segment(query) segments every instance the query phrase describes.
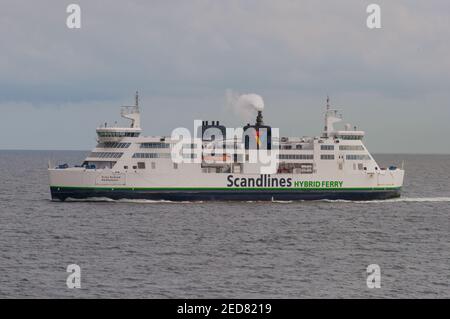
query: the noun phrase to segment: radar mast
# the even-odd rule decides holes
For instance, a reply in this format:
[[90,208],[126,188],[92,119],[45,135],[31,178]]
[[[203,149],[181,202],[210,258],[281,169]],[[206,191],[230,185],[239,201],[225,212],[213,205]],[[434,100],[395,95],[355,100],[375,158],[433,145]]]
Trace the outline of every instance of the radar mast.
[[135,96],[135,105],[133,106],[122,106],[121,115],[123,117],[127,119],[131,120],[131,128],[140,128],[140,117],[139,100],[139,96],[138,91],[136,91]]
[[334,128],[333,124],[342,121],[342,116],[339,114],[337,109],[332,109],[330,105],[330,99],[328,95],[327,98],[326,102],[325,123],[323,137],[329,137],[334,130]]

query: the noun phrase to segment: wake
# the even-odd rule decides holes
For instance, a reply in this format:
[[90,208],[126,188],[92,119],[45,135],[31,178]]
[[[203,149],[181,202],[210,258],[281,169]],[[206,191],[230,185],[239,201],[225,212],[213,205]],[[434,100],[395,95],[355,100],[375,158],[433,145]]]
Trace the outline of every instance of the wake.
[[176,204],[197,203],[203,203],[203,201],[179,201],[161,200],[157,200],[135,199],[113,199],[105,197],[96,197],[80,199],[72,198],[70,198],[70,197],[65,200],[68,202],[100,202],[121,203],[125,203],[148,204],[162,204],[171,203]]
[[[450,202],[450,197],[432,197],[414,198],[410,198],[406,197],[404,198],[400,197],[400,198],[386,200],[386,201],[391,202]],[[384,201],[380,201],[378,202],[382,202]]]
[[350,203],[389,203],[410,202],[450,202],[450,197],[401,197],[399,198],[390,199],[382,200],[371,200],[363,201],[341,200],[318,200],[320,201],[337,203],[335,202]]
[[[260,201],[240,201],[243,203],[265,203],[284,204],[307,203],[307,202],[314,203],[314,202],[341,203],[367,204],[386,203],[405,203],[409,202],[413,203],[422,202],[450,202],[450,197],[401,197],[399,198],[380,200],[368,200],[364,201],[346,200],[330,200],[326,199],[309,201],[303,200],[296,201],[292,200],[282,201],[284,200]],[[66,201],[71,202],[100,202],[123,203],[150,204],[189,204],[206,203],[203,201],[181,201],[159,200],[133,199],[122,199],[116,200],[104,197],[96,197],[83,199],[67,198]],[[239,201],[235,201],[235,203],[239,203]]]

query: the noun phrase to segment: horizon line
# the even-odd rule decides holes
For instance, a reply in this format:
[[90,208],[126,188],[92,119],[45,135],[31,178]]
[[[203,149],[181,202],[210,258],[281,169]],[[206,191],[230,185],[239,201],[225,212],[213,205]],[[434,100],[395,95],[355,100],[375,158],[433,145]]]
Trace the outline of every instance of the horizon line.
[[[90,152],[93,150],[85,149],[86,150],[78,149],[6,149],[0,148],[0,151],[37,151],[58,152],[66,152],[70,151],[77,152]],[[431,153],[423,152],[416,153],[404,152],[389,152],[383,151],[381,152],[371,152],[371,154],[386,155],[450,155],[450,153],[437,153],[429,152]]]

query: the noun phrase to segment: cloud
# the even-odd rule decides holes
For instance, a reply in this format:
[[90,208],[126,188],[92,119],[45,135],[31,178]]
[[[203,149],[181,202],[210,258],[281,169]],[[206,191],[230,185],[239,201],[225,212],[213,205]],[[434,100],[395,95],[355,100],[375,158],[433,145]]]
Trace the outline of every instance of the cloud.
[[412,94],[443,88],[442,83],[449,78],[449,46],[446,40],[450,35],[448,13],[442,13],[445,1],[433,1],[441,5],[432,10],[416,1],[381,2],[383,30],[368,30],[365,25],[365,1],[330,2],[304,1],[130,1],[107,1],[79,1],[82,9],[82,30],[70,30],[65,27],[65,2],[41,1],[38,7],[23,1],[8,3],[2,11],[1,35],[5,43],[0,64],[1,99],[6,100],[44,101],[87,100],[121,97],[137,87],[142,87],[155,94],[168,94],[172,91],[184,93],[201,88],[224,89],[228,87],[242,87],[252,89],[297,89],[314,90],[324,86],[340,90],[355,90],[403,91],[409,89]]
[[289,0],[209,1],[203,0],[181,1],[107,1],[78,0],[82,10],[82,29],[69,31],[65,24],[67,2],[43,0],[38,3],[19,0],[2,5],[0,13],[0,36],[2,40],[0,59],[0,108],[15,104],[15,109],[27,109],[26,105],[39,108],[65,108],[74,104],[81,110],[91,109],[93,105],[114,105],[127,101],[137,88],[149,100],[154,99],[168,106],[176,100],[182,119],[189,120],[193,109],[201,114],[214,115],[208,104],[223,101],[227,87],[240,92],[254,92],[262,95],[268,106],[265,112],[271,114],[271,103],[279,111],[272,117],[275,122],[284,114],[316,115],[317,111],[301,103],[314,103],[319,107],[326,93],[338,100],[344,97],[375,99],[388,109],[405,104],[420,106],[429,102],[428,111],[438,117],[441,110],[437,105],[447,105],[450,79],[450,3],[444,0],[420,1],[395,1],[379,0],[382,10],[382,30],[369,30],[366,26],[366,7],[371,1],[293,1]]

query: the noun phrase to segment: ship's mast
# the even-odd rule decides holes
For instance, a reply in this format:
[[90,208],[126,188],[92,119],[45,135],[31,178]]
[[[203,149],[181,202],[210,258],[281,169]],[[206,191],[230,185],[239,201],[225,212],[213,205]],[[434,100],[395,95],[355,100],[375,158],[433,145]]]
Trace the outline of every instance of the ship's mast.
[[121,113],[122,117],[129,119],[132,123],[131,124],[131,128],[140,128],[140,117],[139,100],[139,96],[138,91],[136,91],[135,96],[135,105],[133,106],[122,106],[122,110]]
[[[326,135],[328,130],[327,119],[327,115],[325,115],[325,119],[324,132],[325,137]],[[326,113],[324,114],[327,114],[330,109],[329,101],[329,97],[327,94],[326,105]]]
[[329,137],[331,132],[334,132],[334,129],[333,124],[342,120],[342,117],[338,114],[338,110],[334,109],[331,108],[330,103],[330,99],[328,95],[327,98],[326,102],[325,123],[323,137]]

